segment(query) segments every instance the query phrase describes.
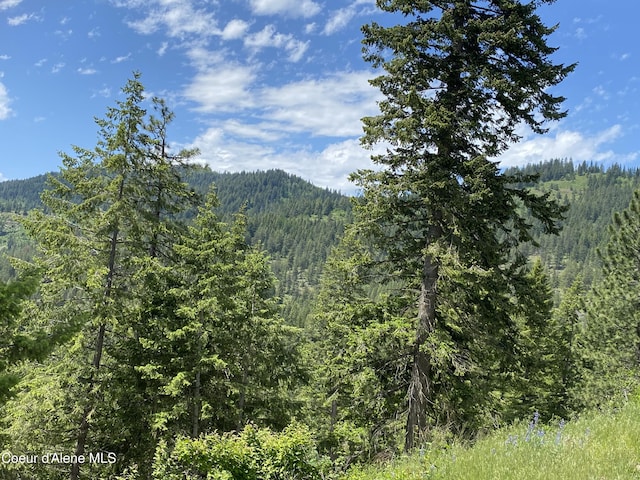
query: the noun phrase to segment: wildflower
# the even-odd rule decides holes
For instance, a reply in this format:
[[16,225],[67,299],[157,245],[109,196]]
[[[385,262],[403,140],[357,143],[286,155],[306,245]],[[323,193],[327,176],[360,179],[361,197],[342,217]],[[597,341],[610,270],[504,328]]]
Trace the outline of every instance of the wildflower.
[[534,414],[533,420],[529,423],[528,429],[525,438],[525,442],[529,442],[531,438],[531,435],[534,431],[538,423],[539,419],[539,413],[537,410]]
[[511,444],[515,446],[517,446],[518,442],[518,436],[516,435],[509,435],[506,441],[505,440],[505,445],[509,445]]
[[561,442],[562,433],[566,424],[565,420],[561,419],[559,423],[558,431],[556,433],[555,441],[555,445],[559,445]]

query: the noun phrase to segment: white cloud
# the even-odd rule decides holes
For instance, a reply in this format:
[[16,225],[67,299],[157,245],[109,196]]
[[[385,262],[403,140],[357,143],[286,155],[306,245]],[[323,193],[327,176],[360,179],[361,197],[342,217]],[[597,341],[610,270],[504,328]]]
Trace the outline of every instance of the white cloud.
[[[191,146],[198,147],[202,153],[201,159],[215,170],[234,171],[279,168],[300,176],[320,186],[351,192],[356,188],[347,181],[348,174],[360,168],[371,168],[370,152],[360,147],[361,117],[377,113],[376,101],[379,97],[378,91],[369,85],[370,71],[344,72],[276,87],[257,87],[255,72],[244,67],[218,65],[200,74],[185,94],[200,105],[199,110],[206,113],[233,111],[233,118],[221,121],[219,115],[214,115],[210,128],[196,138]],[[336,138],[328,147],[321,142],[315,147],[314,136]]]
[[605,100],[609,100],[610,96],[609,92],[601,85],[598,85],[592,89],[593,93]]
[[580,27],[578,27],[575,31],[574,35],[577,39],[582,40],[586,39],[587,38],[587,34],[584,28]]
[[143,10],[146,16],[139,20],[129,22],[128,25],[139,33],[144,34],[151,34],[161,29],[166,29],[168,36],[182,38],[188,35],[207,36],[217,33],[216,21],[212,13],[204,9],[195,9],[190,0],[131,0],[114,2],[115,6]]
[[115,64],[124,62],[130,59],[131,57],[131,53],[129,53],[125,56],[120,56],[115,58],[115,59],[110,62]]
[[263,117],[282,124],[287,130],[295,132],[307,132],[313,135],[342,137],[357,136],[362,133],[361,120],[363,116],[377,113],[376,100],[380,99],[378,91],[369,85],[368,80],[372,75],[367,71],[339,73],[325,78],[300,81],[277,87],[266,88],[261,94],[261,100],[266,111]]
[[97,70],[92,68],[82,68],[82,67],[77,69],[77,72],[82,75],[92,75],[97,73]]
[[313,17],[321,11],[320,5],[312,0],[249,0],[254,14],[259,15],[274,15],[278,14],[290,17],[299,17],[306,18]]
[[238,39],[243,37],[249,27],[248,23],[242,20],[238,19],[234,19],[227,23],[227,24],[221,33],[222,38],[226,40]]
[[340,9],[334,12],[333,13],[325,25],[323,32],[326,35],[330,35],[346,27],[356,14],[355,6],[352,5],[346,8]]
[[370,156],[371,152],[364,150],[357,139],[351,139],[331,144],[319,151],[301,146],[295,146],[285,149],[279,149],[265,144],[240,141],[230,137],[224,129],[213,127],[196,138],[191,146],[199,148],[201,152],[199,159],[216,171],[227,171],[231,172],[276,169],[282,169],[320,186],[338,190],[344,193],[355,193],[355,186],[348,181],[349,173],[361,168],[371,168]]
[[23,0],[1,0],[0,3],[0,10],[5,10],[19,5],[22,1]]
[[56,73],[60,72],[65,66],[65,63],[61,63],[58,63],[53,66],[51,72],[55,74]]
[[198,73],[184,92],[185,97],[199,105],[197,111],[212,113],[226,111],[237,111],[253,105],[249,88],[255,78],[255,74],[252,68],[238,65],[220,65]]
[[289,54],[289,61],[296,63],[302,58],[308,47],[308,42],[303,42],[296,39],[290,34],[282,34],[277,32],[275,26],[271,25],[267,25],[261,31],[247,36],[244,41],[245,46],[256,51],[269,47],[282,48]]
[[223,129],[226,134],[238,138],[243,138],[249,141],[275,142],[285,137],[285,132],[283,132],[279,129],[277,124],[268,122],[250,123],[242,123],[234,118],[223,123]]
[[163,57],[166,52],[168,48],[168,42],[162,42],[161,46],[157,51],[158,56]]
[[[251,128],[258,129],[253,136],[269,138],[278,132],[277,139],[283,134],[300,134],[329,137],[354,137],[362,135],[361,117],[377,113],[376,101],[380,99],[380,93],[369,85],[370,71],[342,72],[324,77],[294,82],[280,86],[260,87],[253,84],[256,79],[256,68],[222,63],[212,65],[198,73],[184,92],[184,96],[198,105],[196,110],[205,113],[215,113],[233,111],[237,122],[241,122],[242,111],[248,109],[252,119]],[[206,52],[200,51],[195,57],[206,57]],[[240,128],[240,123],[235,123],[235,129]]]
[[91,97],[92,98],[100,97],[105,98],[110,98],[112,94],[112,91],[110,87],[106,86],[103,87],[103,88],[94,92]]
[[186,53],[194,68],[200,71],[208,70],[225,62],[225,58],[223,53],[219,51],[211,51],[199,46],[194,46],[187,51]]
[[639,152],[623,153],[617,153],[605,146],[623,136],[622,125],[616,124],[591,136],[587,136],[580,132],[569,130],[557,130],[555,135],[534,136],[530,135],[519,143],[514,145],[500,157],[501,165],[506,166],[520,166],[555,158],[570,158],[577,162],[587,161],[602,162],[626,162],[637,158]]
[[37,18],[35,14],[31,13],[33,14],[23,14],[18,16],[12,17],[7,18],[7,23],[11,26],[18,26],[23,24],[30,20]]
[[4,84],[0,83],[0,120],[3,120],[9,118],[13,112],[10,107],[10,99],[6,88]]

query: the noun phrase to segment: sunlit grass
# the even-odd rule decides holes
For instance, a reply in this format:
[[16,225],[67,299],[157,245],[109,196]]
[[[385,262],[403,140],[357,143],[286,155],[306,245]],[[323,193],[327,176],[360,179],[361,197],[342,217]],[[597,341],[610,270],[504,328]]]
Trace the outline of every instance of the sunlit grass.
[[472,479],[501,480],[587,480],[640,479],[640,403],[635,401],[616,411],[591,413],[571,422],[559,422],[549,425],[541,425],[533,420],[500,430],[477,442],[471,447],[456,445],[397,459],[388,465],[355,469],[345,476],[344,480],[408,480],[427,479],[468,480]]

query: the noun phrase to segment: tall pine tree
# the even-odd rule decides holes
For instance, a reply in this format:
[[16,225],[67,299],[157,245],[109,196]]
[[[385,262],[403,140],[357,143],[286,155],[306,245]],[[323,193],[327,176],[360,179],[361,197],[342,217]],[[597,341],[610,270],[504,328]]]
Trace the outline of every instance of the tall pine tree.
[[[151,294],[139,271],[168,253],[175,237],[169,233],[176,230],[174,212],[189,203],[193,193],[180,179],[176,162],[167,155],[165,128],[172,117],[161,101],[154,101],[161,116],[151,117],[144,107],[145,97],[140,75],[135,73],[122,90],[124,99],[108,110],[104,118],[96,120],[99,130],[99,140],[94,150],[74,146],[74,156],[62,154],[63,166],[59,176],[50,177],[50,187],[41,196],[48,211],[33,211],[23,222],[26,229],[38,244],[40,255],[36,262],[44,277],[40,290],[39,313],[51,323],[72,326],[77,332],[72,343],[53,358],[51,368],[65,377],[60,410],[67,414],[66,421],[76,425],[64,425],[63,429],[74,431],[73,436],[59,431],[56,443],[69,442],[64,448],[80,458],[88,449],[115,451],[124,464],[142,452],[150,454],[149,436],[141,437],[139,426],[146,418],[122,415],[131,410],[137,387],[134,382],[124,384],[122,353],[140,334],[141,306]],[[81,463],[71,465],[70,479],[79,479]],[[58,424],[44,422],[43,430],[60,428]]]
[[444,424],[458,431],[474,425],[488,373],[513,339],[510,317],[514,297],[527,294],[517,288],[525,269],[513,251],[519,242],[532,240],[523,213],[526,209],[550,232],[554,232],[562,210],[544,196],[511,186],[517,179],[502,173],[495,158],[519,138],[516,129],[522,123],[538,133],[544,133],[546,121],[562,119],[561,98],[549,89],[559,83],[574,67],[554,64],[550,58],[555,50],[545,40],[555,29],[544,25],[536,13],[538,6],[552,1],[449,1],[377,0],[378,8],[406,19],[403,24],[387,27],[372,23],[363,27],[365,59],[384,72],[370,82],[384,94],[379,115],[365,118],[362,142],[368,148],[380,143],[387,151],[372,158],[378,169],[354,172],[351,179],[364,191],[356,206],[356,228],[378,248],[377,263],[385,265],[378,281],[403,283],[405,298],[414,306],[405,313],[413,318],[411,376],[406,394],[406,449],[412,449],[434,424]]
[[627,209],[616,213],[610,226],[610,237],[605,249],[601,253],[603,268],[603,278],[592,290],[587,300],[587,314],[584,326],[579,336],[583,364],[578,398],[584,406],[598,406],[614,400],[618,401],[640,385],[640,199],[640,191],[636,191]]

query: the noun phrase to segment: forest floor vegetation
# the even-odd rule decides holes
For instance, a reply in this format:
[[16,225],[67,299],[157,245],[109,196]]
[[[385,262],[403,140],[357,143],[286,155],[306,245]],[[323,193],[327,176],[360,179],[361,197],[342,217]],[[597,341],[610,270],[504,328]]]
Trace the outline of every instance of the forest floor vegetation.
[[480,439],[471,446],[462,443],[443,446],[433,446],[409,456],[397,458],[387,464],[353,468],[341,480],[386,480],[397,479],[410,480],[439,479],[456,480],[535,480],[640,479],[640,394],[623,406],[586,413],[571,421],[558,420],[545,425],[538,423],[537,416],[496,431]]

